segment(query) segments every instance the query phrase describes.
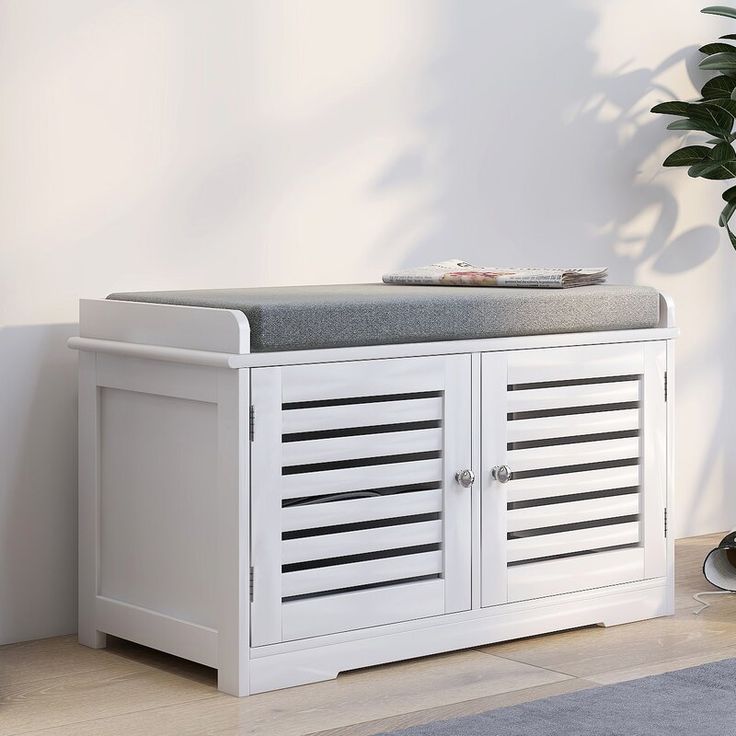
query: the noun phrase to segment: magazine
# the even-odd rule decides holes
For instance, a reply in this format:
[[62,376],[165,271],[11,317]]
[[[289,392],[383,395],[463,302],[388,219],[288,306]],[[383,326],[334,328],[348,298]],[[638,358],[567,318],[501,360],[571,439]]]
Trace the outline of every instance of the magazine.
[[434,264],[386,274],[381,278],[385,284],[494,287],[566,288],[599,284],[606,282],[607,268],[504,268],[476,266],[461,260],[453,259]]

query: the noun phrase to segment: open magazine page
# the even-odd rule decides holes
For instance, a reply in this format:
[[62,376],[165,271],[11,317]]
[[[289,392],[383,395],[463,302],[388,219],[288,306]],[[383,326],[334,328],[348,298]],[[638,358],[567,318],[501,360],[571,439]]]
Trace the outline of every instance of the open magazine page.
[[383,282],[389,284],[419,285],[474,286],[506,287],[563,288],[599,284],[605,282],[607,275],[606,267],[594,268],[506,268],[476,266],[461,260],[454,259],[430,265],[407,270],[388,273],[383,276]]

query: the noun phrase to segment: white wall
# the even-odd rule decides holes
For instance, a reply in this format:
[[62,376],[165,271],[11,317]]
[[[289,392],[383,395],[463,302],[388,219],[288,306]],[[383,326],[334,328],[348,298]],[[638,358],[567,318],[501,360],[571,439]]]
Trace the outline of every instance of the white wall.
[[656,101],[695,94],[686,67],[695,68],[694,45],[736,30],[736,23],[698,14],[701,1],[539,0],[530,3],[343,0],[306,2],[50,0],[0,0],[0,294],[2,406],[0,433],[0,643],[75,630],[75,357],[63,344],[75,328],[77,298],[111,291],[376,280],[385,269],[453,255],[490,264],[609,264],[613,281],[653,284],[676,297],[683,334],[679,343],[677,532],[681,537],[736,525],[734,460],[736,395],[732,387],[735,255],[716,226],[721,185],[690,180],[682,170],[662,171],[658,164],[677,142],[647,110]]

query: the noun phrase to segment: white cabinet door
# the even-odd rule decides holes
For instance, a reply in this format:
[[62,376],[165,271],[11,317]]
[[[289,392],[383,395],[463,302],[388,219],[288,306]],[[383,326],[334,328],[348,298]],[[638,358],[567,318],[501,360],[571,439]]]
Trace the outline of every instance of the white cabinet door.
[[251,639],[256,646],[465,610],[471,605],[471,491],[455,481],[455,472],[471,467],[471,356],[459,355],[258,368],[251,370],[251,395],[254,414],[251,447],[253,589]]
[[481,480],[482,546],[482,605],[486,606],[650,578],[665,575],[666,425],[664,377],[666,356],[664,343],[647,343],[551,348],[482,355],[482,476]]

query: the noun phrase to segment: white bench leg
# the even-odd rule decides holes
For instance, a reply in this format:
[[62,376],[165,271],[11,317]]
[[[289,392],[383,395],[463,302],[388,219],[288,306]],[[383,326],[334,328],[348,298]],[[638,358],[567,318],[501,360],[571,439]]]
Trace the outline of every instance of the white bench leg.
[[87,631],[82,631],[81,626],[78,635],[78,640],[80,644],[96,649],[101,649],[106,647],[106,643],[107,635],[103,632],[95,630]]
[[247,370],[222,369],[218,376],[218,536],[217,570],[219,595],[218,636],[218,690],[240,697],[249,694],[248,657],[250,592],[249,579],[249,506],[248,502],[249,474],[249,383]]
[[96,629],[95,614],[95,603],[97,588],[99,549],[98,550],[99,534],[98,528],[99,512],[98,449],[99,423],[96,374],[96,354],[88,352],[79,352],[79,514],[78,523],[79,529],[78,554],[79,558],[78,639],[81,644],[94,648],[104,648],[106,644],[106,635]]

